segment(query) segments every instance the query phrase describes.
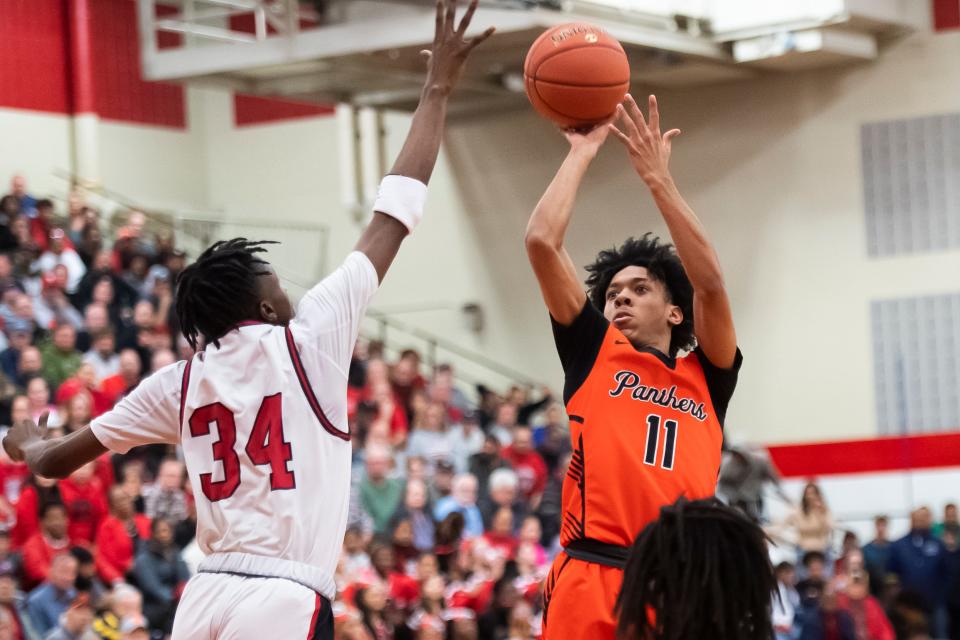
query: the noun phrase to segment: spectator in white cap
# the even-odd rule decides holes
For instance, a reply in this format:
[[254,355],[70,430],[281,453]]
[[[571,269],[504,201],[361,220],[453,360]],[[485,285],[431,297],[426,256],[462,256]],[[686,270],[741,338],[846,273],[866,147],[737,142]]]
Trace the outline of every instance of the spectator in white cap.
[[136,614],[125,618],[122,622],[120,628],[121,640],[150,640],[149,629],[145,619],[142,615]]
[[86,272],[86,267],[78,254],[68,243],[63,228],[52,228],[49,234],[48,248],[40,257],[35,264],[36,269],[45,273],[50,272],[58,265],[65,265],[68,274],[66,286],[67,293],[75,293],[79,284]]

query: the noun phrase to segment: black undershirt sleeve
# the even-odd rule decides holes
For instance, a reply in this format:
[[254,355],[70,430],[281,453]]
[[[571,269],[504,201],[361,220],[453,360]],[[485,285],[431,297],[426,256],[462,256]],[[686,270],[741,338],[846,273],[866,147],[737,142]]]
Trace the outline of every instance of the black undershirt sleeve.
[[737,348],[734,364],[728,370],[714,366],[698,346],[694,351],[702,367],[712,402],[720,425],[724,426],[725,416],[729,403],[737,384],[738,376],[742,363],[743,357],[741,351]]
[[572,323],[566,326],[559,323],[551,317],[554,338],[565,376],[564,393],[564,404],[568,403],[571,398],[585,381],[593,367],[602,346],[609,324],[602,314],[587,300],[582,310]]

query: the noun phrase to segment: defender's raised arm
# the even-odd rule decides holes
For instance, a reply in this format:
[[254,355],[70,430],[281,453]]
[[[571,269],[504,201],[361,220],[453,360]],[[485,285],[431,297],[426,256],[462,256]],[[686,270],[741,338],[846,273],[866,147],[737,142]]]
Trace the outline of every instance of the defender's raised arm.
[[466,60],[472,50],[493,33],[492,27],[475,37],[467,39],[465,35],[477,6],[478,0],[472,0],[458,26],[455,20],[456,0],[438,0],[434,41],[432,49],[424,52],[428,60],[428,70],[426,82],[406,140],[392,169],[382,183],[373,218],[356,245],[356,250],[365,253],[374,266],[381,282],[396,254],[402,241],[421,219],[426,194],[426,188],[436,163],[445,124],[448,98],[462,75]]

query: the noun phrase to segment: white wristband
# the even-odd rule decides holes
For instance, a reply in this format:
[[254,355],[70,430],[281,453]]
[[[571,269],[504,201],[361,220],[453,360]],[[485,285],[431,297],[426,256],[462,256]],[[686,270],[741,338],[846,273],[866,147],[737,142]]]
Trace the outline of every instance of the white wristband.
[[406,226],[409,232],[413,231],[423,216],[424,205],[427,193],[427,186],[418,180],[400,175],[387,175],[381,182],[377,198],[374,204],[374,210],[390,216],[396,219]]

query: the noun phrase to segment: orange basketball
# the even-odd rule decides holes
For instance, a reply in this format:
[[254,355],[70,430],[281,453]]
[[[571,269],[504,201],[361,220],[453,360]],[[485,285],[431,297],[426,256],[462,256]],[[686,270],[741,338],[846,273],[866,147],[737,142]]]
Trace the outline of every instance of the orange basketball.
[[628,59],[620,43],[602,29],[586,23],[571,23],[553,27],[541,35],[532,45],[525,60],[524,70],[526,93],[534,108],[542,115],[563,127],[586,127],[597,123],[612,115],[629,89],[630,71]]

